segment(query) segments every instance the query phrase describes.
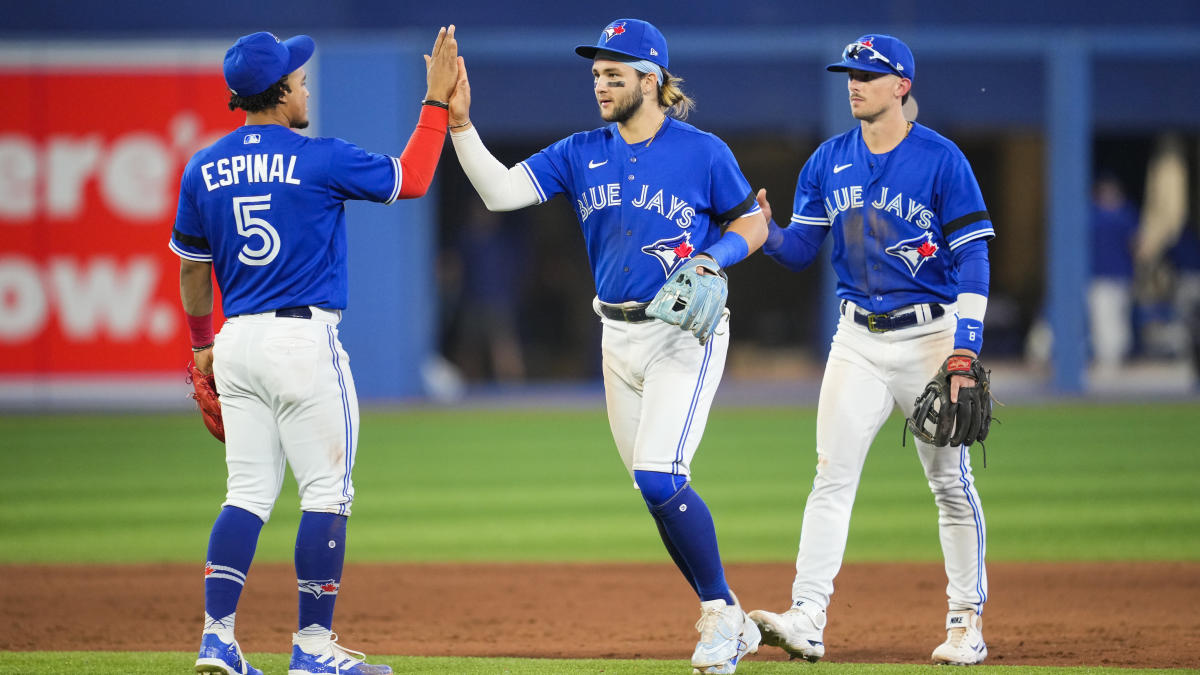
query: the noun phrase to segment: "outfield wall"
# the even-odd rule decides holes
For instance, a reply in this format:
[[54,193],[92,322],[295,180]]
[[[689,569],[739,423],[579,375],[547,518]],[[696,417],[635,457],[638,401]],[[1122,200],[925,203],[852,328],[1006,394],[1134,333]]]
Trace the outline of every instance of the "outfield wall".
[[[55,407],[82,391],[95,391],[106,404],[143,401],[174,392],[188,355],[175,278],[176,259],[166,248],[181,168],[192,150],[241,121],[225,108],[219,64],[227,39],[157,41],[5,42],[0,48],[0,78],[14,103],[0,110],[0,223],[6,234],[0,254],[0,406]],[[1200,28],[1185,22],[1180,26],[1130,30],[1082,29],[913,30],[905,36],[921,58],[922,121],[959,129],[1034,128],[1045,134],[1046,240],[1032,244],[1047,248],[1047,314],[1057,336],[1048,387],[1067,394],[1084,392],[1083,297],[1088,252],[1085,225],[1092,131],[1176,129],[1196,134],[1200,71],[1162,68],[1162,59],[1200,56]],[[434,200],[425,198],[390,205],[350,204],[351,305],[342,330],[364,401],[423,398],[433,391],[426,370],[435,360]],[[687,64],[689,89],[705,102],[704,126],[718,133],[793,133],[802,127],[826,137],[847,127],[843,82],[820,78],[822,64],[854,30],[700,29],[672,32],[672,61]],[[478,30],[463,46],[473,65],[476,119],[491,137],[508,140],[595,126],[579,59],[560,45],[579,42],[588,29]],[[399,153],[416,117],[423,86],[420,55],[432,33],[330,33],[320,44],[314,67],[315,133],[345,137],[372,150]],[[832,293],[827,291],[821,318],[826,335],[833,329]],[[538,81],[564,82],[564,87],[538,87]]]

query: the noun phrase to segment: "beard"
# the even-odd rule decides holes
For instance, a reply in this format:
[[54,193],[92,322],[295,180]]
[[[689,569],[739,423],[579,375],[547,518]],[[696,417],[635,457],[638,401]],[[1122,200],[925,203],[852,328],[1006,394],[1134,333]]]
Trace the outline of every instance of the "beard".
[[295,129],[300,129],[302,130],[308,128],[310,123],[306,116],[303,120],[292,120],[289,124],[290,128]]
[[614,105],[611,111],[607,117],[601,112],[602,119],[608,122],[616,122],[620,124],[627,122],[635,114],[636,114],[644,102],[644,96],[640,87],[637,87],[629,98],[619,105],[614,101]]

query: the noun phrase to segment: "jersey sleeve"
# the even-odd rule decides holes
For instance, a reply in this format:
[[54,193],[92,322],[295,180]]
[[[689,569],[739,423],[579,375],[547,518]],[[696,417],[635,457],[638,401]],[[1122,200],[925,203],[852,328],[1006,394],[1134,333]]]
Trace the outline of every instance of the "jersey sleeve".
[[339,139],[329,139],[331,143],[329,165],[329,187],[334,196],[343,200],[366,200],[390,204],[398,197],[402,186],[402,168],[399,158],[368,152],[355,145]]
[[710,172],[711,179],[709,201],[712,206],[714,221],[722,224],[744,216],[761,211],[750,185],[741,170],[732,152],[724,142],[714,137],[716,144]]
[[943,237],[952,250],[970,241],[993,238],[995,233],[977,181],[967,159],[959,152],[954,152],[948,160],[945,168],[939,176],[940,208],[939,218]]
[[530,180],[538,196],[539,203],[543,203],[558,194],[566,192],[569,188],[571,175],[569,153],[572,137],[567,137],[545,148],[522,162],[518,165]]
[[182,175],[176,217],[169,246],[172,251],[182,258],[198,262],[212,262],[212,250],[202,226],[202,222],[189,185],[193,180],[193,165],[189,163]]
[[807,161],[800,172],[794,197],[793,210],[790,223],[794,224],[827,227],[831,226],[823,201],[820,177],[822,170],[825,166],[824,159],[826,153],[823,145]]

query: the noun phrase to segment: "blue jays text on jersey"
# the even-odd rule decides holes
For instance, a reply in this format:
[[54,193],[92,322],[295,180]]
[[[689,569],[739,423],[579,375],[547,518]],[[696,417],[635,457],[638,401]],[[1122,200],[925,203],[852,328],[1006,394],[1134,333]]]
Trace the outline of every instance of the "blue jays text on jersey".
[[177,216],[169,248],[184,259],[213,263],[226,317],[305,305],[345,310],[348,297],[344,200],[359,199],[390,203],[400,194],[402,170],[398,158],[368,152],[337,138],[308,138],[280,125],[250,125],[239,128],[193,156],[183,172]]
[[931,302],[949,304],[957,298],[957,278],[951,251],[969,241],[994,238],[994,230],[974,174],[960,150],[952,142],[926,127],[914,123],[907,137],[890,152],[876,156],[868,151],[859,127],[824,142],[803,167],[797,184],[791,223],[832,229],[834,239],[833,262],[838,278],[837,295],[873,312],[885,312],[907,305]]
[[657,134],[648,142],[626,143],[614,124],[595,130],[574,134],[548,147],[521,163],[543,202],[562,192],[572,198],[584,236],[599,299],[605,302],[650,301],[680,262],[711,245],[722,235],[720,227],[728,221],[760,211],[749,186],[729,148],[718,137],[668,116]]

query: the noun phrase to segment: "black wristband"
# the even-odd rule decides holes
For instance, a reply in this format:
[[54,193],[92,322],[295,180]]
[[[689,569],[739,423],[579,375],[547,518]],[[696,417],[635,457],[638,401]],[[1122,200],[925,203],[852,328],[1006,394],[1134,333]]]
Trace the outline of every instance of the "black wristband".
[[449,109],[448,103],[431,99],[422,99],[422,105],[426,105],[438,107],[445,109]]
[[201,346],[193,346],[192,349],[193,352],[197,352],[212,348],[215,343],[211,342]]

